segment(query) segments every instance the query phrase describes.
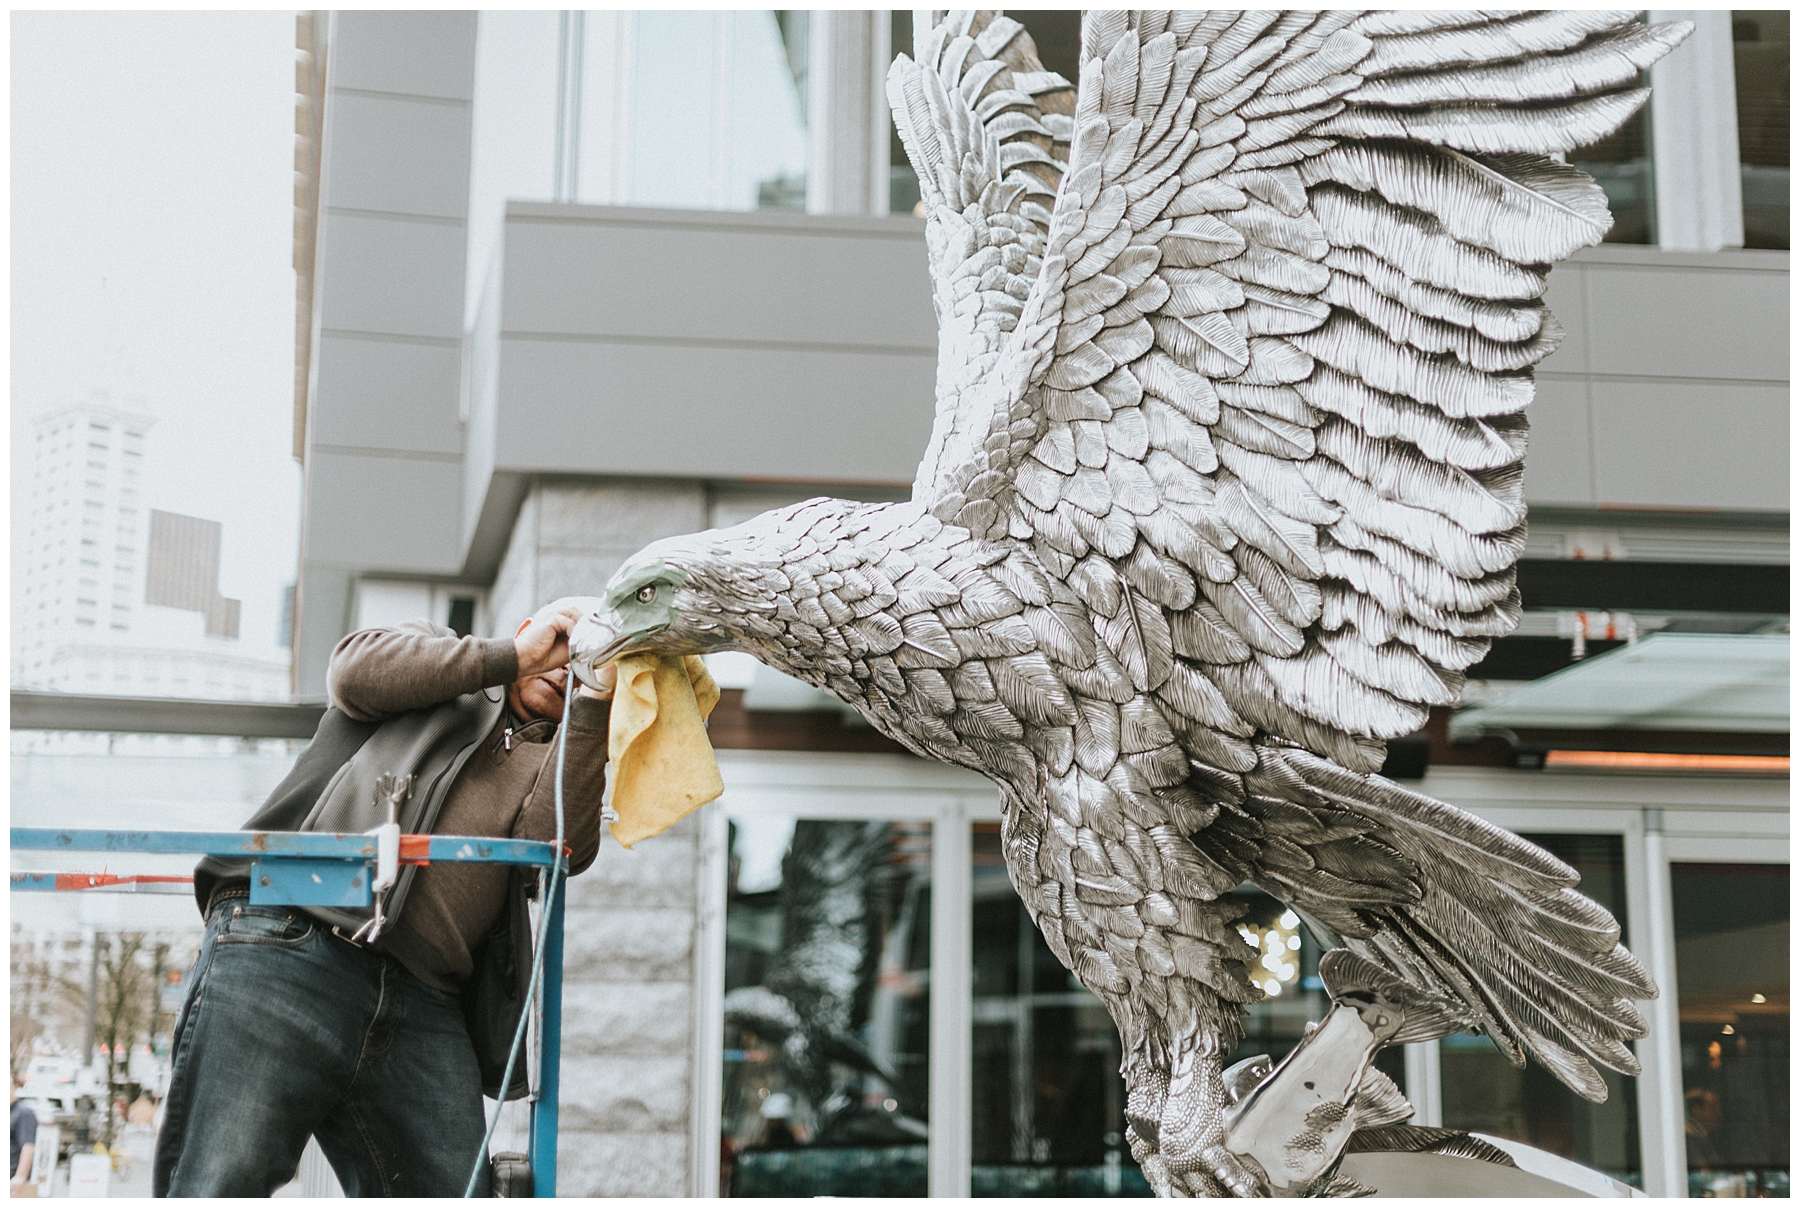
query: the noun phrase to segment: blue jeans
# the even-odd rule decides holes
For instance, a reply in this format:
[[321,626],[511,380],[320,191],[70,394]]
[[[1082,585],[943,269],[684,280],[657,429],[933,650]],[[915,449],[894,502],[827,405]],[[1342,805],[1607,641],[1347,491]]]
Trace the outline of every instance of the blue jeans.
[[[391,958],[351,945],[298,908],[253,906],[241,895],[215,902],[174,1035],[171,1083],[155,1160],[153,1193],[158,1196],[265,1196],[292,1178],[308,1136],[315,1136],[348,1195],[461,1196],[481,1143],[486,1124],[477,1062],[457,1000],[415,978]],[[488,1194],[485,1161],[477,1194]]]

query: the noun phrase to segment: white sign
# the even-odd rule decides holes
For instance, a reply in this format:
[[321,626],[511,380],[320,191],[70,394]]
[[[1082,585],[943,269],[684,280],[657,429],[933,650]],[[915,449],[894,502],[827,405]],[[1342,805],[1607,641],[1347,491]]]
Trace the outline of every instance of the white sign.
[[69,1197],[106,1198],[109,1194],[111,1159],[106,1153],[73,1154],[70,1161]]
[[52,1124],[40,1124],[36,1133],[33,1163],[29,1181],[40,1188],[38,1196],[47,1196],[48,1192],[43,1186],[51,1179],[58,1156],[60,1137],[59,1126]]

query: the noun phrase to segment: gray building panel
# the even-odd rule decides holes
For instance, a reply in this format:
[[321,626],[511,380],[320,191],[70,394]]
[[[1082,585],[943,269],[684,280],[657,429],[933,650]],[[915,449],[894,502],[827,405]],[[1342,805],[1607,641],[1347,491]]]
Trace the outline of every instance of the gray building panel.
[[[340,330],[442,339],[455,345],[462,335],[462,275],[466,236],[461,221],[407,219],[330,211],[324,215],[320,276],[332,283],[324,289],[320,323],[325,332]],[[322,382],[320,404],[332,405]]]
[[505,332],[736,341],[897,349],[935,356],[937,336],[926,269],[923,222],[909,218],[853,219],[773,213],[695,212],[512,204],[508,211],[505,238]]
[[332,88],[376,91],[466,101],[473,98],[473,63],[477,21],[475,11],[403,11],[347,10],[335,13],[329,72]]
[[1527,413],[1530,425],[1529,448],[1525,466],[1524,493],[1532,502],[1592,506],[1596,501],[1593,479],[1590,406],[1587,385],[1582,379],[1539,379],[1535,398]]
[[309,553],[330,551],[330,561],[395,572],[453,575],[461,564],[460,529],[455,505],[460,487],[460,465],[453,460],[352,455],[324,451],[314,447],[309,457],[306,547]]
[[1637,248],[1632,261],[1624,262],[1609,248],[1604,262],[1589,252],[1578,262],[1585,279],[1591,371],[1596,374],[1788,382],[1788,283],[1785,253],[1725,252],[1710,255],[1667,253]]
[[1565,331],[1564,338],[1554,353],[1539,365],[1539,378],[1547,374],[1588,372],[1588,330],[1584,275],[1573,264],[1565,262],[1552,270],[1543,300]]
[[359,337],[339,333],[325,335],[320,342],[318,374],[331,385],[330,406],[316,410],[311,436],[316,445],[428,452],[460,457],[462,451],[457,410],[461,368],[460,349],[445,343]]
[[[331,97],[333,150],[328,205],[334,208],[431,216],[460,221],[466,216],[470,151],[467,136],[471,118],[468,103],[339,92]],[[406,172],[394,172],[395,162],[406,163]]]
[[[334,16],[328,71],[314,340],[318,351],[309,407],[306,492],[295,689],[303,696],[320,696],[330,649],[351,624],[354,587],[360,573],[372,569],[390,573],[453,574],[462,561],[460,400],[463,296],[476,26],[476,13],[347,11]],[[360,456],[377,450],[410,452],[411,457]]]
[[500,468],[565,473],[722,478],[758,477],[822,481],[909,482],[930,434],[935,357],[814,350],[508,339],[503,345],[496,462]]
[[1786,512],[1789,507],[1788,386],[1675,382],[1617,382],[1600,380],[1592,384],[1595,436],[1594,453],[1597,501],[1600,505]]

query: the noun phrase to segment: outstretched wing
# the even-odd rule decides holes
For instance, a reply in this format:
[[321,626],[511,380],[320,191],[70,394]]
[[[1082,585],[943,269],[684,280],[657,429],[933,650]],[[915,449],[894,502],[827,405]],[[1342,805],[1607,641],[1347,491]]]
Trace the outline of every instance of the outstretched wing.
[[994,366],[1040,268],[1042,249],[1073,133],[1074,86],[1058,74],[1044,71],[1029,35],[1018,22],[993,12],[948,13],[940,23],[915,22],[914,59],[900,54],[890,69],[887,87],[896,127],[916,171],[927,218],[927,237],[934,305],[940,324],[936,425],[919,473],[919,484],[930,483],[946,460],[962,456],[954,435],[966,427],[971,413],[985,424],[994,396],[979,389]]
[[1071,687],[1113,700],[1152,699],[1192,768],[1157,770],[1153,789],[1179,792],[1179,776],[1226,807],[1194,839],[1227,884],[1254,878],[1401,976],[1468,1001],[1509,1056],[1531,1051],[1584,1095],[1605,1093],[1583,1054],[1615,1068],[1635,1068],[1622,1039],[1642,1034],[1630,997],[1654,992],[1604,912],[1572,891],[1574,873],[1520,839],[1364,774],[1381,766],[1384,739],[1415,730],[1519,616],[1514,567],[1525,540],[1522,469],[1533,366],[1554,349],[1561,332],[1541,301],[1551,263],[1601,239],[1611,220],[1595,182],[1552,156],[1609,134],[1645,101],[1637,75],[1686,36],[1683,26],[1640,27],[1631,12],[1298,12],[1088,13],[1072,141],[1034,285],[984,376],[944,409],[914,496],[937,516],[986,537],[1022,539],[1085,603],[1122,679]]
[[[938,446],[937,472],[917,496],[939,517],[991,537],[1030,538],[1051,569],[1074,584],[1120,577],[1145,600],[1141,689],[1162,689],[1187,658],[1250,732],[1280,735],[1359,770],[1380,766],[1383,739],[1416,730],[1431,706],[1456,700],[1463,670],[1517,622],[1513,565],[1523,546],[1522,462],[1532,366],[1554,349],[1561,331],[1541,302],[1550,263],[1600,239],[1610,223],[1604,195],[1585,174],[1547,157],[1609,133],[1645,100],[1635,74],[1680,39],[1681,29],[1639,27],[1630,13],[1255,12],[1089,14],[1083,24],[1082,77],[1068,170],[1058,194],[1039,276],[983,385],[960,394],[960,419]],[[1089,607],[1113,617],[1116,592],[1088,591]]]

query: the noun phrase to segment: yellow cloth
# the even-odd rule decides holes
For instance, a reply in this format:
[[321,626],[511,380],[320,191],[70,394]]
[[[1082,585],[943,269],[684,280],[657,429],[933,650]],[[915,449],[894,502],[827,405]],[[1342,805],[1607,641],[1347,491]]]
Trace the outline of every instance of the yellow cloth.
[[618,680],[610,715],[609,744],[611,803],[619,818],[610,826],[614,838],[625,848],[662,832],[695,809],[723,794],[723,782],[703,723],[721,695],[699,656],[667,659],[654,655],[633,655],[618,660]]

